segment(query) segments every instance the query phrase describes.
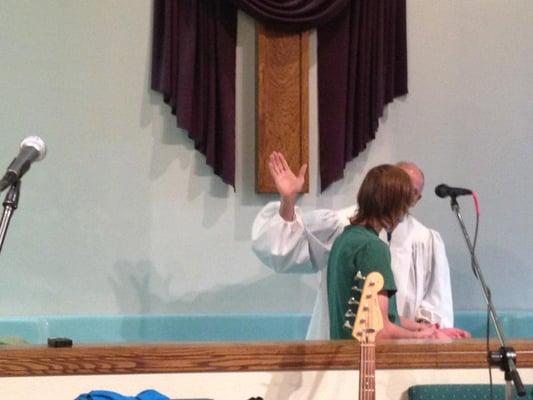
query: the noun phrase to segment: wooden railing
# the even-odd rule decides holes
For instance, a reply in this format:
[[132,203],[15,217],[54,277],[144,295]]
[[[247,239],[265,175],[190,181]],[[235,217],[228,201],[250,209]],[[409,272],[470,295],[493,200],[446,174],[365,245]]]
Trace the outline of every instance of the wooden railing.
[[[49,348],[42,346],[5,346],[0,349],[0,376],[35,376],[58,375],[113,374],[189,372],[256,371],[358,369],[358,344],[354,341],[330,341],[325,342],[217,343],[185,343],[102,345],[80,345],[69,348]],[[443,368],[486,368],[486,343],[481,340],[469,340],[448,342],[395,340],[378,342],[376,349],[376,364],[378,369]],[[533,368],[533,340],[514,340],[509,343],[517,352],[517,363],[519,368]],[[490,348],[495,351],[499,347],[497,342],[490,342]]]

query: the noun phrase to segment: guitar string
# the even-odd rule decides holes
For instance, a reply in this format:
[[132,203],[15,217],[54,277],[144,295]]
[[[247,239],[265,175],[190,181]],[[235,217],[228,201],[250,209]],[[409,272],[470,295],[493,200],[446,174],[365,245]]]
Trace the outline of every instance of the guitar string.
[[[374,345],[369,338],[368,328],[367,328],[364,336],[364,340],[361,344],[361,352],[362,358],[360,361],[360,390],[360,400],[375,400],[375,349]],[[365,311],[365,318],[367,322],[367,326],[373,327],[373,317],[369,306]],[[368,298],[372,298],[371,293]],[[373,335],[372,331],[369,335]]]
[[[375,330],[369,333],[368,326],[372,327],[374,322],[373,317],[374,315],[370,312],[370,308],[367,303],[372,303],[366,300],[374,298],[371,292],[366,299],[361,299],[363,300],[359,306],[363,306],[363,302],[366,306],[366,310],[363,309],[365,316],[366,324],[367,328],[364,330],[364,334],[360,343],[361,349],[360,353],[361,359],[360,358],[359,395],[360,400],[375,400],[376,393],[375,386],[376,379],[375,374]],[[369,339],[370,336],[374,338],[374,342]],[[379,307],[379,303],[373,305]]]

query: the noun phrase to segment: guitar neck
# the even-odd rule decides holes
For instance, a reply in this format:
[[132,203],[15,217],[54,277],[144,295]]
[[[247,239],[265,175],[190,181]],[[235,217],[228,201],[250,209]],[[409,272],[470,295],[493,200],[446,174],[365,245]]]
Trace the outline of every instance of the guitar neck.
[[[353,327],[348,324],[352,329],[352,335],[360,344],[359,392],[359,400],[375,400],[375,341],[377,333],[383,328],[383,321],[379,306],[378,295],[384,284],[383,276],[378,272],[371,272],[364,279],[359,272],[355,279],[360,281],[362,278],[365,282],[358,301],[353,298],[347,304],[358,304],[357,313],[353,323]],[[347,312],[347,317],[354,312],[349,308],[350,313]]]
[[360,343],[360,355],[359,378],[359,400],[375,400],[375,343]]

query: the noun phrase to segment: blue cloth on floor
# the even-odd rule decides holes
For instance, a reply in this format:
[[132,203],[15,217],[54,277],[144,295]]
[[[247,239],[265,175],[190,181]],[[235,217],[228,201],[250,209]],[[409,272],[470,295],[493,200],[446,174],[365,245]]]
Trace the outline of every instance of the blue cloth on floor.
[[83,394],[76,398],[76,400],[170,400],[168,397],[154,390],[149,389],[141,392],[135,397],[124,396],[118,393],[109,391],[99,390],[92,391],[86,394]]

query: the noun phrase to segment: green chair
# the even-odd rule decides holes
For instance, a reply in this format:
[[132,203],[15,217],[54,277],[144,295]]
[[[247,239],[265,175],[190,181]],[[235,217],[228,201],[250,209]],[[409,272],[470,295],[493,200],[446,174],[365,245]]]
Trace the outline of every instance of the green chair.
[[[411,386],[408,390],[408,400],[490,400],[490,385],[486,384],[435,384],[433,385],[419,385]],[[513,387],[513,400],[533,400],[533,385],[525,385],[526,392],[526,396],[522,397],[518,397]],[[501,400],[505,399],[505,385],[493,385],[494,400]]]

